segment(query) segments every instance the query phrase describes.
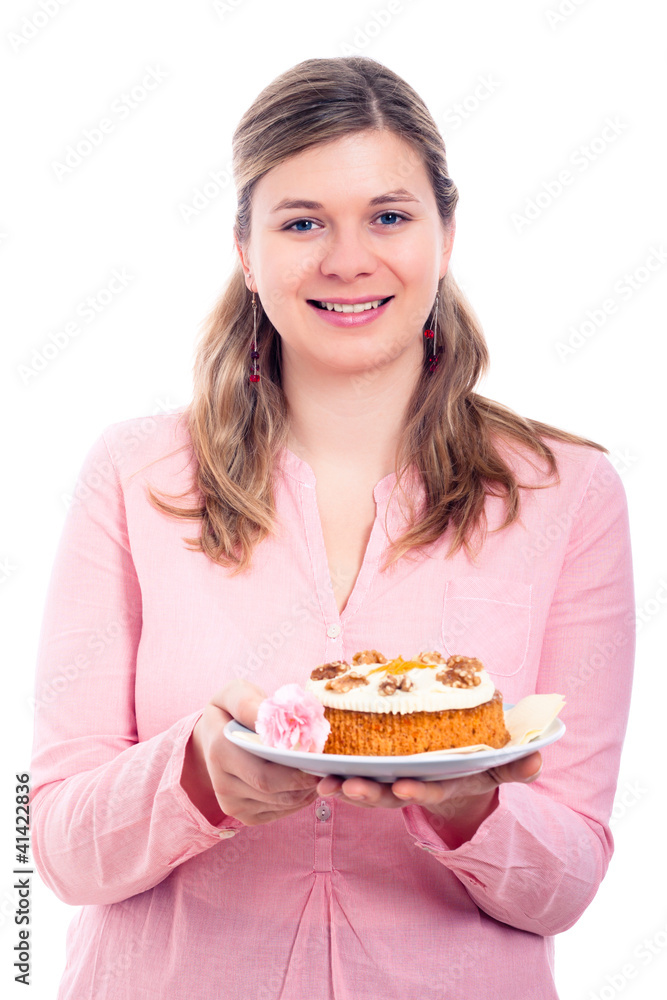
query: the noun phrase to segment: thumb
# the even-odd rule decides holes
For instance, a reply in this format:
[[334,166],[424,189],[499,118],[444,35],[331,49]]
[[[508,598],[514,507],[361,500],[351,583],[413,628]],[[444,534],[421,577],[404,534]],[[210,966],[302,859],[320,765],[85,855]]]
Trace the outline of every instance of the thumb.
[[530,783],[538,778],[542,769],[542,757],[538,751],[520,759],[492,769],[488,772],[498,784],[509,782]]
[[249,729],[254,731],[257,714],[260,703],[267,697],[267,693],[257,686],[247,681],[240,679],[235,679],[228,684],[212,699],[212,703],[225,712],[242,725]]
[[541,755],[538,751],[516,761],[511,765],[513,770],[514,780],[526,783],[532,782],[538,778],[541,772],[543,763]]

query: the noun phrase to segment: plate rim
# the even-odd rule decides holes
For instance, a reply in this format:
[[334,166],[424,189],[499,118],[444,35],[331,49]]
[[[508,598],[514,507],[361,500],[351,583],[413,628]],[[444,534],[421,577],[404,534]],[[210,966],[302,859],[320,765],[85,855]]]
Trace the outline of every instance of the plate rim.
[[[541,736],[527,743],[509,748],[504,747],[467,753],[453,753],[447,750],[444,756],[438,756],[443,751],[430,751],[414,754],[395,756],[385,755],[373,756],[315,753],[303,751],[296,751],[286,748],[268,747],[260,743],[251,743],[254,748],[271,752],[276,750],[281,754],[293,755],[299,760],[305,759],[313,764],[329,762],[331,764],[339,763],[348,765],[353,761],[361,764],[392,765],[402,765],[412,762],[419,762],[437,764],[445,764],[449,761],[454,762],[482,762],[484,758],[495,757],[507,750],[511,752],[530,747],[533,742],[537,744],[537,749],[556,741],[564,735],[567,727],[560,717],[556,716]],[[225,726],[224,733],[246,733],[256,736],[256,732],[245,727],[235,719],[231,719]],[[558,728],[546,744],[542,742],[554,725]],[[249,749],[238,742],[229,740],[241,749]],[[336,773],[330,768],[328,773]],[[503,707],[509,708],[514,706],[507,705]],[[255,755],[262,756],[256,752]]]

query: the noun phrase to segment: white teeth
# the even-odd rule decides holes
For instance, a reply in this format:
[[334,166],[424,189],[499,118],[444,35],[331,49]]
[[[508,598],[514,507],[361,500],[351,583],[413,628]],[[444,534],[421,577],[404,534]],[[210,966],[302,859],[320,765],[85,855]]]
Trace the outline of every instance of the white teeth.
[[356,313],[378,307],[383,300],[374,300],[363,303],[353,304],[343,304],[320,301],[319,305],[324,308],[333,311],[348,313]]

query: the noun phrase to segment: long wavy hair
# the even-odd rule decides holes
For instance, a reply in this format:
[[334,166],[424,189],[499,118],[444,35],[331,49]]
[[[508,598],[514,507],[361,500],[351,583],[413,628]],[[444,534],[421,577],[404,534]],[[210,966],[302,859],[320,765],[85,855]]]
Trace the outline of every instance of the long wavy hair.
[[[485,495],[504,497],[506,514],[502,529],[519,517],[521,488],[539,488],[520,484],[498,448],[499,440],[519,444],[545,463],[547,478],[558,477],[556,458],[543,437],[608,450],[599,444],[516,414],[506,407],[473,391],[488,365],[488,351],[479,321],[449,270],[438,284],[437,317],[433,309],[426,326],[437,324],[442,359],[435,373],[429,372],[429,341],[424,337],[424,366],[408,405],[396,457],[396,485],[410,508],[407,530],[389,546],[384,569],[406,554],[437,540],[452,525],[451,555],[462,546],[472,555],[470,540],[477,529],[485,530]],[[261,382],[249,382],[249,358],[253,332],[251,297],[238,258],[221,296],[204,323],[196,354],[193,398],[184,413],[196,462],[192,487],[170,500],[195,495],[195,505],[175,506],[148,490],[152,504],[167,515],[201,521],[201,535],[183,540],[235,574],[249,569],[254,546],[273,531],[275,516],[273,484],[276,459],[288,437],[288,407],[282,385],[280,336],[262,309],[257,324]],[[313,147],[364,130],[387,130],[412,146],[428,173],[443,226],[451,226],[459,193],[448,172],[444,142],[423,100],[400,76],[370,57],[308,58],[277,77],[259,95],[238,123],[233,138],[233,169],[238,201],[233,235],[243,249],[250,239],[252,194],[258,179],[288,158]],[[403,488],[403,478],[412,463],[425,487],[425,501],[418,513]]]

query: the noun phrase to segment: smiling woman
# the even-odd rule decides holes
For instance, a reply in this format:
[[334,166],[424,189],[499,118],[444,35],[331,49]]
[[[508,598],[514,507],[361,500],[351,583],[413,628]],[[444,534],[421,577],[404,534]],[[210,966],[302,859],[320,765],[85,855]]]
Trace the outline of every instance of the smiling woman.
[[[81,635],[102,633],[111,619],[119,630],[61,696],[38,704],[33,763],[33,849],[42,878],[67,902],[84,905],[72,926],[60,998],[194,1000],[268,996],[284,1000],[439,1000],[443,997],[555,999],[553,936],[574,924],[595,894],[611,857],[610,815],[627,715],[633,658],[634,608],[627,512],[621,480],[599,445],[514,413],[473,390],[488,361],[482,329],[450,273],[458,192],[448,172],[442,139],[422,99],[395,73],[369,58],[308,59],[275,79],[254,101],[233,135],[238,260],[198,345],[193,401],[182,412],[158,418],[155,433],[130,448],[137,420],[105,429],[83,465],[82,484],[104,462],[110,474],[71,507],[51,583],[39,654],[38,690],[51,690],[63,663],[74,661]],[[286,684],[305,684],[314,669],[381,648],[393,659],[422,649],[481,661],[509,704],[539,692],[568,692],[563,739],[539,753],[478,773],[432,782],[424,774],[383,784],[366,777],[317,776],[251,755],[224,736],[231,719],[253,729],[262,700]],[[130,944],[141,960],[120,969],[118,958]],[[572,685],[573,663],[586,665],[585,679]],[[183,539],[184,521],[199,530]]]

